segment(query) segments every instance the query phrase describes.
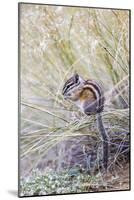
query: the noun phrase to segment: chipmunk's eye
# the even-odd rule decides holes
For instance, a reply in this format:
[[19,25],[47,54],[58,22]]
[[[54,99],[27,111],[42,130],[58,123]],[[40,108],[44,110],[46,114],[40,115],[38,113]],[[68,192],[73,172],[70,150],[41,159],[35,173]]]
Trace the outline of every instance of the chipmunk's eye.
[[66,88],[67,91],[68,89],[70,86],[71,85],[67,85]]

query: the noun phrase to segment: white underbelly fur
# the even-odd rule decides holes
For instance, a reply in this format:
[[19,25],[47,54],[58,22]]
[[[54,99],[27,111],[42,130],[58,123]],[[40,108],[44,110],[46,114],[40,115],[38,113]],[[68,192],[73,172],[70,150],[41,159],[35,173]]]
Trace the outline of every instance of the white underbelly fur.
[[84,114],[83,103],[85,103],[79,100],[77,101],[75,101],[76,106],[80,108],[80,109]]

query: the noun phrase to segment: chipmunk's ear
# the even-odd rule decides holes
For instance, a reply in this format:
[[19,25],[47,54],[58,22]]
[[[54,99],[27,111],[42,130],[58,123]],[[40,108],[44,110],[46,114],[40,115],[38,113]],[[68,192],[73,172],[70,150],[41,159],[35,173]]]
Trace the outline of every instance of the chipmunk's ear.
[[79,81],[80,83],[84,83],[86,81],[82,78],[84,77],[79,76]]
[[80,76],[78,75],[80,74],[76,73],[74,75],[74,79],[76,83],[78,82],[83,83],[86,81]]
[[79,78],[79,75],[76,73],[74,74],[75,82],[78,82]]

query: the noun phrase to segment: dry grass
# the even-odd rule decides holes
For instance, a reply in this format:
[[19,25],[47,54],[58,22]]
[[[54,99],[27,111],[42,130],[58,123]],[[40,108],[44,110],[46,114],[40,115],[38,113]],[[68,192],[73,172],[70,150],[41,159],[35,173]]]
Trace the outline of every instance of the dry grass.
[[[128,155],[129,157],[129,11],[113,10],[73,8],[62,7],[21,4],[21,19],[20,23],[21,35],[21,122],[20,149],[20,163],[21,165],[20,174],[23,178],[31,175],[33,169],[38,169],[44,172],[50,168],[58,173],[76,166],[79,166],[88,172],[92,169],[100,169],[102,156],[101,151],[102,146],[96,126],[96,121],[95,116],[87,117],[82,114],[71,102],[66,102],[63,98],[61,92],[64,82],[76,71],[86,79],[91,78],[99,80],[104,85],[106,100],[103,116],[104,123],[109,135],[109,144],[110,148],[109,159],[109,170],[117,168],[122,169],[123,164],[129,162]],[[111,179],[104,181],[106,185],[110,181],[111,189],[115,189]],[[92,159],[93,167],[90,159],[93,153],[95,155]],[[74,157],[78,157],[74,163]],[[97,174],[95,179],[98,181]],[[119,180],[116,185],[120,184]],[[126,190],[129,183],[127,182]],[[91,191],[91,188],[86,191]],[[101,172],[103,177],[105,175]]]

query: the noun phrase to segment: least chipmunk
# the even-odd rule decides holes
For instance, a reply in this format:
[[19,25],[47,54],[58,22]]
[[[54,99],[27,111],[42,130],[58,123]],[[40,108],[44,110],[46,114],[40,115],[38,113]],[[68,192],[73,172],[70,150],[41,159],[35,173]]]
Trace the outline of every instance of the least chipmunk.
[[98,82],[94,80],[85,80],[80,76],[78,74],[74,74],[70,79],[68,79],[64,85],[62,92],[62,95],[63,93],[65,99],[68,99],[74,102],[81,110],[83,112],[87,115],[91,115],[96,114],[97,116],[98,128],[101,135],[101,138],[103,142],[103,165],[105,169],[106,170],[107,170],[108,158],[108,139],[107,134],[103,125],[101,114],[102,110],[103,112],[105,98],[104,97],[104,93],[102,88]]

